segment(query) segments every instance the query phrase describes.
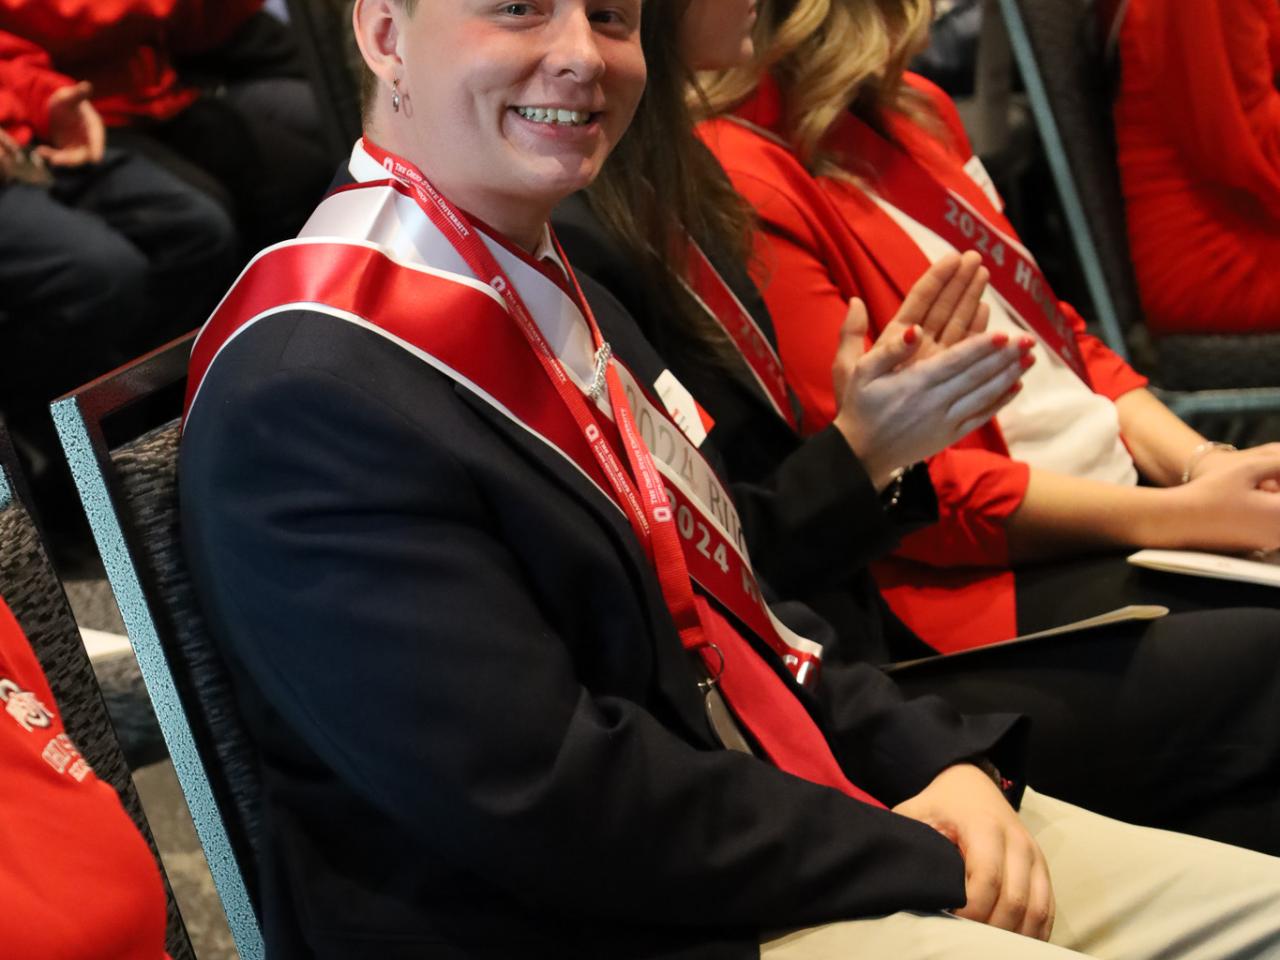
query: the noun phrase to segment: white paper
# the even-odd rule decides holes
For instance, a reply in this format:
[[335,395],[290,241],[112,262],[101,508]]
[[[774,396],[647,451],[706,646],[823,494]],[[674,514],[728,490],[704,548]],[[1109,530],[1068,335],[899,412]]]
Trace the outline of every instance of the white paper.
[[1133,565],[1154,570],[1280,587],[1280,551],[1254,555],[1249,558],[1203,552],[1147,549],[1128,556],[1128,562]]

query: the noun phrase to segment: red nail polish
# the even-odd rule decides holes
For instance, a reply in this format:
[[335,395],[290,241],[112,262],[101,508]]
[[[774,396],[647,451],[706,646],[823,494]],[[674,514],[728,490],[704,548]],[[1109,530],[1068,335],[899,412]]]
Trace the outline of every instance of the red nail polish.
[[992,341],[997,348],[1003,348],[1009,341],[1009,336],[1005,333],[1001,332],[993,335]]
[[1023,369],[1029,369],[1036,361],[1034,355],[1028,354],[1024,354],[1020,359],[1020,363]]
[[1034,339],[1030,337],[1023,337],[1019,342],[1019,347],[1025,351],[1032,349],[1035,343]]
[[1011,394],[1016,394],[1022,390],[1023,386],[1022,382],[1018,382],[1013,385],[1010,391]]
[[904,343],[911,345],[915,343],[918,337],[917,331],[915,326],[910,327],[904,332],[903,337]]

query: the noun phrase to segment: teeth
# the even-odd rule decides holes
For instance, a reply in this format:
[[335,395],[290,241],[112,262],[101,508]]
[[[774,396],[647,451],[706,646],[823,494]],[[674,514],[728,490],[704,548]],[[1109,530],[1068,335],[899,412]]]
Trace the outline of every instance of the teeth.
[[553,123],[563,125],[584,125],[589,122],[590,113],[585,111],[575,111],[553,108],[525,107],[515,107],[516,112],[523,117],[532,121],[542,123]]

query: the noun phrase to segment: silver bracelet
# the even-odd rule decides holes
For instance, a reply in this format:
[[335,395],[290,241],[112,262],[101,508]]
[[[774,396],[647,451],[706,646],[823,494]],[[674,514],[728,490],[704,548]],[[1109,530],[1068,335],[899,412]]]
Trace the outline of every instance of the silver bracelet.
[[900,501],[903,493],[904,479],[909,467],[899,467],[890,474],[888,483],[880,493],[881,501],[886,512],[896,508]]
[[1237,452],[1238,448],[1229,443],[1213,441],[1206,441],[1197,445],[1192,451],[1188,458],[1187,464],[1181,476],[1181,483],[1185,484],[1189,482],[1195,469],[1206,455],[1213,450],[1223,450],[1229,452]]

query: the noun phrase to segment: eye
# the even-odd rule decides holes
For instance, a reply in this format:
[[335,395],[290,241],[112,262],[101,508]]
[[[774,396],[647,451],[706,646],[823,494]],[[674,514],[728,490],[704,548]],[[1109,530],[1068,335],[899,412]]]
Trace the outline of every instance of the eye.
[[512,2],[501,7],[501,12],[506,15],[516,17],[523,17],[528,15],[533,12],[533,6],[531,3],[519,2]]
[[608,26],[618,26],[629,28],[638,20],[638,10],[625,3],[612,6],[602,7],[591,12],[590,19],[593,23]]

